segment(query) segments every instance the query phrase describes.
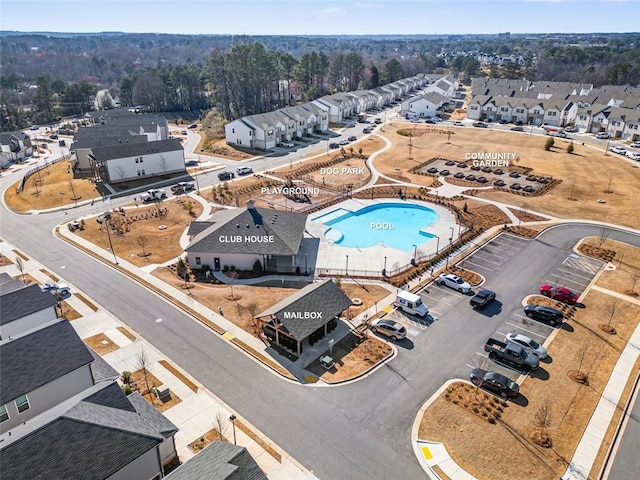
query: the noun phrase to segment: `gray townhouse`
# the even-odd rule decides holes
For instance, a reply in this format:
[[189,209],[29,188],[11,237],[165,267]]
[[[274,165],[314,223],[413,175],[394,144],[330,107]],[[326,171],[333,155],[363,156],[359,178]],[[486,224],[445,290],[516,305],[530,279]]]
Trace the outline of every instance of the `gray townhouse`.
[[4,132],[0,133],[0,167],[5,168],[13,163],[22,162],[33,155],[33,148],[30,136],[21,131],[15,131],[13,132]]

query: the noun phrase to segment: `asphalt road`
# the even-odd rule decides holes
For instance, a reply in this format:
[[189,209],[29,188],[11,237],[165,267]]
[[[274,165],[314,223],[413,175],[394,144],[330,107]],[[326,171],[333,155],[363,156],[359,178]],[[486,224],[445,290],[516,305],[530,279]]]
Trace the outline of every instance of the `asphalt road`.
[[[482,343],[518,305],[524,295],[534,292],[537,285],[568,253],[578,239],[588,235],[601,235],[600,227],[578,225],[551,229],[538,240],[532,241],[515,256],[487,277],[487,285],[498,292],[504,304],[503,313],[490,317],[471,318],[468,305],[445,312],[434,325],[422,331],[410,344],[399,347],[399,355],[376,373],[356,383],[338,388],[303,387],[285,382],[266,371],[177,309],[120,274],[53,237],[52,228],[70,217],[60,212],[43,215],[20,216],[3,211],[0,234],[18,247],[85,292],[192,374],[322,479],[366,479],[425,478],[410,446],[410,431],[416,412],[424,401],[446,380],[453,377],[467,377],[469,359]],[[613,230],[609,237],[640,245],[637,236]],[[74,211],[74,216],[90,213],[94,210],[87,206]],[[4,177],[1,182],[6,187],[9,179]]]

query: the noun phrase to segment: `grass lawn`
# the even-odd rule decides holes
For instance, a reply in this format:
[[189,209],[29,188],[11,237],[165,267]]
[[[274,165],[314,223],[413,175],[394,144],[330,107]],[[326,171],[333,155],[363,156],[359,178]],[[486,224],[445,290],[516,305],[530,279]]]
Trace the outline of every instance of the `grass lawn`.
[[[153,263],[162,263],[180,255],[184,252],[179,243],[180,238],[190,222],[194,220],[202,211],[202,206],[198,202],[191,200],[193,211],[193,216],[189,213],[186,207],[186,201],[171,200],[156,204],[169,210],[165,218],[154,217],[144,218],[157,209],[156,205],[141,206],[136,209],[127,209],[124,217],[113,215],[117,218],[125,219],[134,217],[138,219],[130,223],[130,230],[121,235],[111,233],[111,239],[116,255],[140,267]],[[99,246],[105,250],[109,250],[109,239],[107,234],[95,220],[87,220],[84,230],[76,230],[75,234]],[[143,249],[140,242],[145,240],[144,251],[146,255],[142,257]],[[159,227],[166,226],[165,230]]]
[[603,271],[596,284],[599,286],[627,295],[637,297],[640,292],[640,249],[631,245],[611,239],[605,239],[589,237],[582,243],[591,246],[614,251],[615,255],[612,261],[617,270],[607,270]]
[[[541,361],[541,367],[522,383],[520,395],[503,413],[495,425],[441,396],[427,410],[421,421],[419,438],[444,442],[454,459],[467,471],[478,478],[513,479],[513,465],[518,464],[518,475],[523,478],[556,480],[564,471],[571,458],[620,354],[628,339],[640,320],[640,306],[624,301],[619,301],[612,324],[618,333],[611,335],[604,332],[598,326],[609,319],[608,307],[615,300],[611,296],[592,290],[584,298],[585,308],[577,309],[567,329],[561,329],[549,347],[550,361]],[[543,448],[533,443],[532,436],[540,430],[535,425],[534,416],[548,398],[551,402],[551,424],[546,431],[552,440],[552,448]],[[577,370],[588,376],[588,385],[577,383],[569,379],[569,373]],[[611,440],[610,435],[605,440],[604,450]],[[601,465],[595,465],[593,471],[597,473]]]

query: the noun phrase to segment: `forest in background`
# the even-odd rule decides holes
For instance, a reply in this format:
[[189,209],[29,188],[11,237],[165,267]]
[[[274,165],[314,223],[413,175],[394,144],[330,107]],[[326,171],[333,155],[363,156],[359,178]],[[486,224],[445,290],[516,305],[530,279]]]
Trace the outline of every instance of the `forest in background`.
[[[313,99],[334,92],[371,88],[419,73],[449,73],[465,80],[477,75],[591,83],[597,86],[604,84],[640,84],[640,34],[391,36],[221,36],[106,33],[77,35],[49,34],[24,34],[3,32],[0,36],[0,129],[24,128],[30,123],[46,123],[62,116],[78,114],[97,108],[111,108],[118,101],[121,106],[145,105],[151,112],[191,112],[196,116],[213,107],[227,120]],[[482,67],[475,57],[478,52],[493,55],[522,57],[524,64]]]

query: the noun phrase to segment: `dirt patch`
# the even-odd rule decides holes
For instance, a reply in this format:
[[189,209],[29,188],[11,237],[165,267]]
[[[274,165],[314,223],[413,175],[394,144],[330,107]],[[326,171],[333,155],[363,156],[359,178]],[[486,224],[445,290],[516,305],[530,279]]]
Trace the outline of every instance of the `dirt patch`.
[[235,424],[238,429],[242,431],[259,445],[270,455],[279,463],[281,462],[281,457],[280,453],[276,450],[268,443],[264,439],[258,435],[249,427],[239,420],[235,420]]
[[9,208],[17,212],[25,213],[31,210],[40,210],[65,207],[76,203],[74,197],[78,201],[85,201],[99,196],[94,184],[87,178],[75,178],[73,173],[68,170],[70,164],[66,161],[61,161],[44,169],[30,177],[26,182],[23,191],[18,194],[16,189],[20,182],[14,184],[5,191],[5,200]]
[[[497,206],[479,202],[474,202],[467,200],[463,201],[461,200],[453,203],[458,208],[463,219],[466,225],[472,225],[473,228],[477,228],[485,230],[497,225],[502,225],[510,222],[509,217]],[[467,206],[466,213],[464,207],[465,203]]]
[[117,327],[117,330],[134,343],[137,339],[137,337],[130,331],[127,328],[123,327]]
[[[123,213],[114,213],[109,221],[111,242],[116,255],[140,267],[153,263],[163,263],[182,254],[183,250],[179,241],[189,223],[202,213],[203,208],[200,203],[189,199],[183,200],[169,200],[156,205],[142,206],[131,209],[125,209]],[[107,222],[100,224],[92,220],[87,220],[84,230],[76,230],[75,234],[92,243],[110,252],[109,237],[106,231]],[[143,252],[147,256],[140,256]]]
[[509,226],[507,230],[510,233],[521,237],[528,238],[535,238],[539,233],[537,230],[526,227],[520,226]]
[[219,441],[230,442],[227,438],[214,427],[196,440],[188,444],[188,448],[197,454],[207,446],[215,441]]
[[613,270],[605,269],[598,278],[596,284],[601,287],[634,297],[638,297],[640,293],[640,248],[621,242],[609,239],[602,242],[600,238],[595,238],[591,237],[584,240],[581,245],[587,248],[594,248],[602,250],[606,252],[616,252],[613,257],[607,256],[617,269]]
[[79,313],[68,304],[67,301],[63,300],[60,303],[60,307],[62,311],[62,316],[64,316],[67,320],[72,321],[83,317]]
[[549,219],[539,216],[530,212],[523,208],[524,209],[508,208],[520,221],[525,222],[544,221]]
[[29,261],[29,257],[28,257],[24,254],[23,253],[18,251],[14,249],[14,250],[11,251],[18,257],[25,261]]
[[197,385],[196,385],[180,371],[170,363],[165,360],[159,360],[160,365],[161,365],[169,371],[175,376],[184,384],[188,387],[195,393],[197,393],[198,389]]
[[93,349],[98,355],[102,356],[107,354],[120,348],[117,344],[115,344],[105,333],[101,333],[87,338],[86,337],[83,341]]
[[351,299],[357,298],[361,300],[362,304],[358,306],[354,306],[350,307],[350,318],[353,318],[383,299],[391,293],[385,288],[378,285],[368,284],[361,284],[341,282],[340,287],[345,294]]
[[328,383],[337,383],[346,381],[357,377],[388,357],[392,353],[392,349],[388,344],[381,341],[374,336],[368,333],[364,339],[351,333],[338,342],[334,347],[331,356],[335,362],[335,366],[330,370],[324,369],[317,359],[308,365],[307,369]]
[[445,269],[445,273],[451,273],[459,276],[473,287],[479,285],[484,279],[482,276],[475,272],[457,266],[453,266],[446,270]]
[[[252,319],[255,314],[259,313],[296,292],[298,289],[264,286],[230,285],[211,284],[195,282],[189,290],[189,295],[194,299],[214,311],[218,312],[220,307],[225,318],[255,336],[255,329]],[[182,289],[185,280],[179,278],[168,268],[160,268],[153,271],[154,275],[175,288]],[[232,288],[234,297],[241,297],[238,301],[230,300]]]
[[590,245],[583,242],[578,248],[578,250],[581,254],[595,258],[601,260],[605,262],[611,262],[616,255],[616,251],[602,248],[594,245]]
[[14,264],[13,263],[9,258],[1,254],[0,255],[0,267],[10,265]]
[[170,397],[164,401],[157,398],[153,391],[155,387],[159,387],[163,385],[147,368],[147,373],[146,377],[148,382],[148,390],[147,387],[147,382],[145,382],[145,377],[141,369],[131,373],[130,381],[129,385],[133,391],[137,391],[151,404],[160,412],[162,412],[176,405],[182,401],[173,390],[170,393]]

